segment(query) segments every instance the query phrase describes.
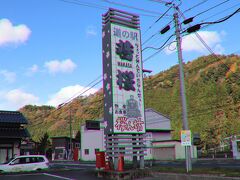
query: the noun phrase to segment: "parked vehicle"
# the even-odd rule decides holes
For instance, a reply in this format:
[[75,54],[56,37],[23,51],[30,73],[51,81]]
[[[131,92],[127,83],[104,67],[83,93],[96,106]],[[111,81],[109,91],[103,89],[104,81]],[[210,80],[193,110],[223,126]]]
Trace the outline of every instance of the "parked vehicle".
[[49,168],[49,162],[47,158],[45,156],[41,155],[25,155],[21,156],[18,156],[3,164],[0,164],[0,172],[13,172],[26,171],[30,171],[41,170]]

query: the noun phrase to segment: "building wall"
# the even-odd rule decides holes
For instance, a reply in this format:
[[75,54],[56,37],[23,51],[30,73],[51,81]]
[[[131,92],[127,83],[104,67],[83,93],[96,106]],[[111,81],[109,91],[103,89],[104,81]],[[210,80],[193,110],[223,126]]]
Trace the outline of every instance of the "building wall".
[[4,142],[6,143],[0,143],[0,163],[3,163],[12,158],[16,156],[19,156],[20,155],[19,140],[14,142],[11,142],[12,141],[14,140],[9,140],[10,142],[8,143]]
[[[101,151],[105,150],[104,141],[104,131],[102,127],[100,130],[88,130],[84,127],[86,126],[81,126],[81,155],[80,159],[86,161],[95,161],[96,159],[95,153],[95,149],[99,149]],[[86,152],[87,150],[88,152],[88,153]]]
[[[152,140],[171,140],[171,128],[170,119],[167,117],[151,109],[147,109],[145,110],[146,118],[146,123],[147,129],[150,131],[145,134],[146,147],[147,146],[145,153],[146,153],[145,159],[152,159],[153,157]],[[103,128],[106,123],[102,122],[100,126],[103,127],[99,130],[86,130],[85,125],[81,126],[81,155],[80,159],[85,161],[94,160],[96,159],[95,154],[95,149],[104,150],[105,150],[104,133],[104,132]],[[169,130],[166,132],[155,132],[159,130]],[[127,160],[131,160],[131,157],[126,157]],[[88,151],[86,154],[86,150]]]
[[157,148],[153,148],[153,159],[158,160],[175,160],[175,147],[161,147]]
[[67,143],[66,138],[62,137],[64,138],[53,138],[52,141],[52,146],[54,150],[55,148],[56,147],[65,147],[66,150],[67,146]]
[[153,136],[153,140],[163,140],[161,141],[167,140],[171,140],[171,133],[169,132],[152,132]]
[[174,144],[176,144],[175,148],[176,158],[177,159],[185,159],[185,147],[182,146],[180,142]]
[[14,156],[19,156],[20,154],[19,142],[15,142],[14,144],[13,153]]
[[[185,159],[185,147],[180,144],[182,143],[178,142],[176,145],[176,159]],[[197,147],[192,145],[191,148],[191,157],[196,159],[197,157]]]
[[240,141],[239,139],[235,140],[235,139],[231,141],[232,145],[233,158],[236,159],[240,159],[240,151],[239,147]]
[[[181,142],[177,141],[168,141],[164,142],[155,142],[153,143],[153,147],[159,147],[156,149],[153,150],[157,151],[157,149],[163,153],[165,152],[165,151],[161,149],[165,149],[169,147],[173,147],[174,148],[174,152],[175,152],[172,158],[169,158],[169,155],[170,154],[166,154],[166,157],[168,157],[168,159],[177,159],[175,160],[185,159],[185,147],[181,145]],[[191,155],[192,153],[192,158],[197,158],[197,150],[196,146],[192,146]],[[153,158],[155,158],[154,155]],[[155,153],[157,154],[156,151]],[[164,153],[163,156],[164,158]],[[167,150],[166,152],[167,153]]]
[[[104,134],[104,130],[103,129],[97,130],[88,130],[84,127],[86,126],[81,126],[81,155],[80,159],[86,161],[94,161],[96,160],[95,153],[95,149],[104,150],[105,150]],[[152,140],[170,140],[171,138],[171,133],[169,132],[147,132],[144,139],[147,147],[145,152],[147,156],[143,157],[147,160],[153,159],[153,155]],[[132,160],[132,158],[128,156],[125,158],[128,160]],[[86,154],[85,150],[87,150],[88,148],[89,154]]]

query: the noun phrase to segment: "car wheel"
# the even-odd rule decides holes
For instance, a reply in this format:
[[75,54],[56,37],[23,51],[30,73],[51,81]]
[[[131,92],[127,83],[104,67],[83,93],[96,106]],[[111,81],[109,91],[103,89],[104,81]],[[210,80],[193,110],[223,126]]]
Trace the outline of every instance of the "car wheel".
[[35,170],[40,171],[43,170],[39,168]]
[[5,171],[2,170],[0,170],[0,174],[1,174]]

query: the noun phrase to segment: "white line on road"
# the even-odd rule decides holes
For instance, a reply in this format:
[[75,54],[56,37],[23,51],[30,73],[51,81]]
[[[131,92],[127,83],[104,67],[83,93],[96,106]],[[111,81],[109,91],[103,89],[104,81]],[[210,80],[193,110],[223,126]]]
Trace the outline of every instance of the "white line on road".
[[75,180],[73,179],[61,176],[51,174],[47,173],[43,173],[43,175],[49,176],[61,179],[70,180]]

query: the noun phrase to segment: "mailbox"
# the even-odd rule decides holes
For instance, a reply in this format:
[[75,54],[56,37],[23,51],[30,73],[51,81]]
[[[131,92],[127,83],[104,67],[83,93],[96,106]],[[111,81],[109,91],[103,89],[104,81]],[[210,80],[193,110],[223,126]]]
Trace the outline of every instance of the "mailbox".
[[105,152],[101,152],[99,151],[95,153],[96,155],[96,168],[101,169],[99,168],[104,168],[105,166]]

